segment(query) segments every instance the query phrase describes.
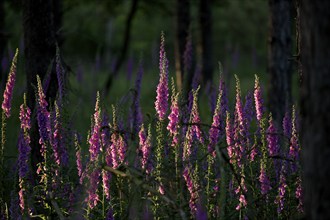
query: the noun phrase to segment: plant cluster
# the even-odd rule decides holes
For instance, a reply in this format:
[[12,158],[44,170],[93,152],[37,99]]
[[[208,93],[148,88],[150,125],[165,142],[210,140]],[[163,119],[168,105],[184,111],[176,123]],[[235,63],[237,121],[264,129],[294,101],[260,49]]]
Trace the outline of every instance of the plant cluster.
[[[259,77],[255,77],[254,92],[242,97],[239,79],[236,77],[236,97],[234,109],[230,109],[225,82],[220,78],[217,96],[213,109],[212,125],[203,123],[200,116],[198,102],[200,87],[194,82],[191,91],[187,96],[184,91],[177,91],[173,78],[170,89],[168,68],[169,64],[165,50],[165,39],[162,33],[161,41],[159,67],[160,72],[159,83],[156,90],[155,117],[143,118],[139,101],[143,70],[141,65],[136,81],[133,101],[128,115],[124,115],[118,106],[112,106],[112,113],[108,114],[98,92],[94,112],[91,118],[91,125],[86,143],[88,152],[82,147],[85,143],[69,124],[66,116],[65,87],[60,59],[56,59],[56,68],[59,85],[58,96],[54,103],[48,103],[45,94],[48,85],[39,78],[36,93],[36,109],[33,113],[27,105],[25,95],[24,101],[20,108],[20,131],[18,146],[17,168],[14,177],[15,181],[9,202],[4,200],[4,157],[6,121],[11,115],[11,102],[16,74],[17,51],[13,60],[5,91],[2,106],[2,118],[0,162],[0,187],[1,219],[24,219],[35,218],[48,219],[52,217],[56,219],[211,219],[265,219],[270,218],[283,219],[296,218],[303,214],[301,177],[301,169],[299,159],[300,149],[298,127],[298,117],[294,106],[288,111],[283,119],[283,125],[276,124],[271,114],[265,111]],[[36,171],[31,168],[31,149],[39,149],[42,157]],[[31,136],[31,125],[35,120],[38,126],[39,145],[32,147]]]

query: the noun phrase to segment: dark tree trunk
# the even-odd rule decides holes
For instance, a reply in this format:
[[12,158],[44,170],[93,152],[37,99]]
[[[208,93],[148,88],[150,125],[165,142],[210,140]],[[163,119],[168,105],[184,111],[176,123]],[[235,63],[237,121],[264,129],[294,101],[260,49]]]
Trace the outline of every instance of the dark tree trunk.
[[130,11],[127,18],[126,23],[125,29],[123,42],[121,52],[118,59],[112,72],[111,71],[105,85],[105,94],[109,94],[108,93],[112,85],[113,81],[121,67],[124,62],[126,58],[127,52],[129,48],[129,46],[131,35],[131,28],[138,6],[138,0],[132,0],[132,3]]
[[293,50],[292,36],[293,20],[292,16],[293,0],[269,0],[270,14],[270,27],[269,46],[268,63],[270,83],[269,84],[269,106],[273,116],[279,126],[287,109],[291,108],[290,107],[292,100],[291,83],[292,85],[292,48]]
[[[4,4],[4,0],[0,0],[0,63],[5,55],[6,42],[5,27],[5,17]],[[4,87],[6,78],[5,75],[7,74],[2,72],[2,67],[0,67],[0,79],[1,89]]]
[[202,65],[202,69],[203,81],[205,85],[208,81],[212,81],[213,71],[214,65],[213,67],[213,63],[212,36],[212,19],[211,0],[200,0],[199,12],[200,24],[201,39]]
[[[51,0],[23,0],[23,19],[24,41],[25,48],[24,52],[25,60],[25,68],[27,80],[27,105],[34,111],[36,103],[35,94],[35,89],[37,85],[36,75],[38,75],[43,79],[51,62],[55,57],[56,49],[56,42],[53,19],[53,4]],[[34,169],[36,168],[36,164],[41,161],[40,154],[40,147],[38,142],[39,136],[37,123],[35,119],[32,125],[31,135],[32,157],[32,164]],[[53,67],[52,69],[51,76],[51,82],[47,92],[46,92],[48,101],[56,99],[57,85],[56,74]]]
[[[189,73],[185,71],[188,69],[184,65],[184,54],[187,41],[189,33],[190,19],[190,1],[188,0],[177,0],[176,9],[176,32],[175,53],[175,58],[176,76],[178,88],[181,89],[183,84],[184,74],[189,75]],[[189,79],[186,80],[189,81]]]
[[330,1],[326,0],[313,1],[307,0],[301,0],[301,57],[303,78],[302,80],[301,97],[302,129],[301,129],[303,160],[303,179],[306,219],[330,219],[330,190],[329,186],[330,170],[330,116],[329,112],[330,106],[330,101],[329,97],[330,91],[330,12]]

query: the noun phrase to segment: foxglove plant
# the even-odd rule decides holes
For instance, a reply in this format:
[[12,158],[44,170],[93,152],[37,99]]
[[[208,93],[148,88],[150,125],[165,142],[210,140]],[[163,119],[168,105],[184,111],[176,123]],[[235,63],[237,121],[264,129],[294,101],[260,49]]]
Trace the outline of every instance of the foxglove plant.
[[169,134],[173,137],[172,144],[170,144],[174,147],[178,145],[179,143],[178,137],[179,129],[179,120],[180,114],[178,101],[179,97],[179,93],[177,93],[173,99],[172,102],[171,108],[171,112],[168,117],[169,121],[169,123],[167,127],[167,130],[171,133]]
[[98,193],[99,180],[101,172],[99,168],[95,168],[89,175],[89,186],[87,190],[88,196],[86,199],[86,201],[90,209],[93,209],[97,204],[100,199]]
[[282,167],[280,174],[280,178],[278,190],[278,194],[275,200],[275,204],[279,205],[278,206],[277,210],[278,214],[281,214],[284,208],[285,198],[285,196],[286,190],[288,186],[286,182],[286,176],[285,167],[283,164]]
[[225,127],[226,133],[227,151],[229,157],[230,163],[234,165],[236,161],[236,157],[235,148],[234,144],[235,144],[233,131],[233,127],[230,116],[230,114],[227,110],[226,115],[226,129]]
[[18,158],[19,180],[19,200],[21,211],[23,214],[25,207],[25,202],[27,186],[25,182],[27,176],[29,164],[29,158],[31,149],[30,144],[30,140],[29,131],[31,127],[30,119],[31,115],[31,111],[27,105],[26,104],[26,97],[24,93],[24,102],[25,103],[20,106],[20,113],[19,115],[21,127],[21,133],[19,139],[18,150],[19,154]]
[[203,136],[202,131],[200,128],[201,119],[200,118],[198,108],[198,94],[200,87],[199,87],[195,90],[193,90],[193,104],[191,112],[190,121],[192,125],[191,126],[193,132],[196,136],[200,143],[202,144],[204,143],[204,139]]
[[198,107],[198,102],[197,104],[198,98],[198,92],[200,87],[198,87],[197,90],[192,90],[193,96],[193,104],[191,112],[190,117],[189,123],[190,125],[187,130],[186,133],[184,145],[183,154],[183,161],[188,161],[192,153],[192,149],[193,143],[195,137],[199,142],[203,144],[205,142],[204,141],[200,127],[200,123],[201,121],[199,116]]
[[9,118],[11,113],[11,103],[13,95],[13,91],[16,79],[16,69],[18,53],[18,49],[17,48],[13,59],[12,62],[9,75],[8,74],[8,79],[6,85],[6,87],[3,96],[2,108],[4,112],[6,117]]
[[237,162],[237,164],[240,168],[243,164],[243,160],[245,159],[246,148],[245,150],[246,140],[246,122],[242,104],[241,97],[240,83],[238,78],[235,74],[236,80],[236,94],[235,115],[235,122],[234,120],[235,128],[234,132],[235,148],[235,154]]
[[266,195],[269,191],[271,188],[270,181],[267,174],[264,166],[262,164],[261,167],[259,179],[260,184],[261,188],[261,193],[262,195]]
[[75,144],[76,156],[76,163],[79,179],[80,177],[80,184],[82,184],[82,177],[81,179],[83,172],[83,163],[81,153],[80,141],[79,140],[78,135],[76,132],[74,140]]
[[98,157],[100,151],[101,145],[100,141],[101,133],[100,134],[101,128],[101,118],[100,113],[101,115],[100,104],[100,99],[99,92],[97,92],[97,98],[95,108],[94,117],[94,123],[93,130],[91,136],[89,140],[90,147],[89,148],[90,156],[90,160],[92,161],[96,161]]
[[[5,135],[6,127],[6,118],[10,118],[11,107],[11,103],[16,77],[16,68],[18,52],[18,48],[13,58],[11,66],[10,71],[3,96],[4,98],[2,104],[2,111],[1,132],[1,136],[0,157],[0,206],[4,205],[2,200],[3,198],[3,189],[4,169],[4,150],[6,138],[5,140],[6,133]],[[2,213],[4,208],[0,208],[0,216]]]
[[296,115],[296,111],[294,106],[293,105],[292,112],[292,132],[290,141],[289,156],[292,160],[291,165],[292,172],[296,172],[297,170],[297,162],[299,159],[299,155],[300,147],[298,141],[297,122]]
[[199,198],[198,191],[199,186],[195,178],[194,177],[194,170],[192,170],[191,165],[187,165],[184,170],[183,172],[183,176],[186,183],[186,185],[190,195],[189,205],[190,209],[192,215],[195,216],[197,211],[197,206]]
[[[267,130],[267,136],[268,148],[269,156],[272,157],[279,156],[280,151],[279,140],[277,133],[277,130],[274,123],[271,113],[270,112],[269,119],[269,126]],[[278,160],[274,158],[273,161],[274,161],[274,165],[276,177],[278,179],[280,171],[280,164]]]
[[160,76],[159,83],[157,87],[157,94],[155,103],[155,107],[158,117],[158,119],[162,121],[165,119],[167,110],[168,108],[168,99],[169,95],[168,86],[168,60],[167,60],[165,51],[164,46],[165,41],[163,33],[161,37],[160,58]]
[[40,137],[39,142],[41,144],[41,148],[40,150],[43,157],[45,156],[46,147],[47,143],[49,140],[49,136],[51,131],[50,118],[50,114],[48,110],[47,109],[48,104],[46,100],[46,97],[43,90],[41,80],[39,76],[37,76],[38,88],[38,94],[37,101],[38,99],[37,114],[37,118],[39,130]]
[[151,164],[149,163],[149,159],[151,151],[151,127],[149,124],[148,132],[148,136],[146,133],[143,125],[142,124],[139,134],[139,146],[141,154],[141,165],[142,169],[146,171],[147,175],[151,173]]
[[221,107],[222,91],[220,90],[218,95],[216,107],[214,111],[212,124],[210,129],[209,132],[209,139],[208,152],[214,157],[216,156],[215,149],[215,145],[217,144],[220,132],[221,126]]
[[60,110],[58,105],[56,101],[55,102],[55,122],[53,136],[52,140],[53,139],[52,143],[54,154],[55,159],[55,163],[59,166],[68,166],[68,153],[66,148],[63,142],[62,132],[63,132],[61,124],[61,119]]
[[260,78],[256,75],[255,74],[255,79],[254,96],[256,112],[256,116],[259,123],[260,123],[261,119],[262,119],[264,110],[263,109],[263,101],[261,93],[262,93],[261,90],[259,79]]

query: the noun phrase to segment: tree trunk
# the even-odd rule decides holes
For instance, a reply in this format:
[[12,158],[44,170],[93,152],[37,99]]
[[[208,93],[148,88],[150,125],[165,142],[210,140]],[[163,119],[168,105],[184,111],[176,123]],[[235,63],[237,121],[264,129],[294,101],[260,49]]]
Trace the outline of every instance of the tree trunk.
[[200,0],[199,12],[200,24],[201,39],[202,53],[202,67],[203,81],[206,86],[207,81],[212,81],[213,71],[213,62],[212,39],[212,19],[211,0]]
[[125,29],[123,42],[121,52],[117,61],[115,64],[114,70],[110,73],[105,85],[105,94],[107,95],[110,90],[111,87],[114,79],[119,71],[126,58],[127,52],[129,48],[129,46],[131,35],[131,28],[138,6],[138,0],[132,0],[132,4],[126,21],[126,25]]
[[290,108],[292,100],[291,83],[292,85],[292,63],[291,61],[293,45],[292,40],[292,30],[293,26],[292,17],[292,11],[293,5],[292,0],[269,0],[270,14],[270,27],[269,46],[268,63],[270,83],[269,84],[269,106],[273,116],[279,127],[280,125],[286,110]]
[[302,129],[301,129],[303,160],[303,179],[306,219],[330,219],[330,190],[329,186],[330,168],[330,116],[329,112],[330,106],[330,99],[328,98],[330,93],[330,7],[330,1],[326,0],[313,1],[305,0],[301,0],[301,57],[303,78],[302,80],[301,97]]
[[188,37],[189,33],[190,19],[190,1],[188,0],[177,0],[176,9],[176,31],[175,52],[175,59],[176,75],[177,83],[179,90],[182,89],[184,74],[189,75],[189,73],[184,71],[188,70],[187,69],[184,65],[184,54]]
[[[38,75],[43,79],[51,62],[55,57],[56,49],[56,42],[53,19],[53,4],[51,0],[23,0],[23,20],[24,42],[25,47],[24,51],[25,59],[25,71],[27,79],[27,105],[34,111],[36,103],[35,94],[35,89],[37,85],[36,75]],[[35,119],[32,124],[31,135],[32,161],[33,169],[36,170],[36,164],[41,161],[40,150],[40,146],[38,142],[39,138],[38,127]],[[46,90],[48,102],[55,99],[57,90],[57,83],[56,74],[54,70],[56,68],[52,68],[51,77],[51,82],[47,92]]]

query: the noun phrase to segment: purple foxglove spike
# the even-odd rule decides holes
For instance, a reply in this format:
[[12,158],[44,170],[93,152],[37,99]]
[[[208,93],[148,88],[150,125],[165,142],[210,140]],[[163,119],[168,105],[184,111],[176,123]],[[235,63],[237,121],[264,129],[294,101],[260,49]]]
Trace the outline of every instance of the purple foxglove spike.
[[7,118],[9,118],[11,113],[11,103],[13,95],[13,91],[16,79],[16,69],[18,53],[18,49],[17,49],[13,59],[12,62],[9,75],[8,74],[8,79],[7,81],[5,90],[3,96],[2,108]]
[[97,97],[95,109],[94,118],[94,124],[89,142],[90,147],[89,148],[90,156],[90,160],[93,161],[97,160],[97,158],[99,154],[101,146],[100,142],[101,134],[101,118],[100,113],[101,115],[99,104],[100,101],[99,92],[97,92]]
[[268,193],[271,188],[270,181],[266,173],[266,171],[263,166],[260,171],[259,181],[261,185],[261,194],[266,195]]
[[90,184],[87,191],[88,195],[87,199],[86,197],[86,201],[91,210],[92,209],[97,205],[97,204],[99,200],[98,189],[99,180],[100,174],[100,168],[99,170],[98,168],[93,171],[92,172],[89,176]]
[[168,61],[166,57],[166,54],[164,53],[163,63],[161,73],[160,71],[160,76],[159,83],[157,87],[157,94],[155,104],[155,108],[158,115],[159,120],[164,120],[166,116],[166,114],[168,107],[169,92],[168,89],[168,69],[167,71],[168,65]]
[[24,105],[23,103],[20,107],[20,112],[19,117],[21,124],[21,129],[24,130],[29,130],[31,127],[30,116],[31,118],[31,111],[29,107]]
[[110,187],[111,173],[110,175],[107,171],[103,170],[102,173],[102,180],[104,192],[106,196],[107,199],[110,200]]
[[160,47],[159,56],[159,68],[160,72],[162,72],[164,63],[165,55],[165,39],[164,32],[162,32],[161,35]]
[[160,52],[159,54],[160,58],[159,62],[160,76],[159,83],[157,87],[157,94],[155,104],[155,108],[158,115],[159,120],[164,120],[167,111],[168,105],[168,99],[169,95],[168,86],[168,61],[166,57],[165,48],[165,41],[164,34],[162,31],[161,38]]
[[289,156],[293,161],[291,164],[292,173],[297,171],[297,164],[299,160],[299,154],[300,148],[298,138],[297,126],[296,115],[296,111],[294,106],[293,105],[292,116],[292,132],[290,141]]
[[243,109],[246,121],[246,126],[247,130],[249,128],[254,116],[253,105],[253,96],[252,92],[248,92],[247,96],[246,94],[244,109]]
[[193,175],[193,171],[189,165],[187,166],[186,166],[183,172],[183,176],[186,183],[187,188],[190,194],[189,206],[191,211],[192,215],[195,215],[197,210],[197,201],[199,196],[198,195],[198,188],[192,177]]
[[55,161],[58,165],[68,166],[68,155],[67,150],[64,144],[63,143],[62,130],[61,123],[59,105],[58,107],[56,100],[55,103],[55,111],[56,113],[54,121],[55,121],[54,129],[53,138],[52,144],[54,153]]
[[242,208],[247,206],[247,202],[245,197],[244,194],[241,194],[239,198],[239,203],[236,208],[237,211],[241,209],[242,209]]
[[[273,157],[275,156],[279,156],[280,152],[279,138],[277,133],[277,129],[276,128],[271,114],[270,113],[269,120],[269,126],[267,130],[267,136],[268,148],[269,156]],[[276,176],[277,180],[278,179],[281,167],[280,166],[280,161],[276,159],[274,159],[274,165]]]
[[179,93],[177,93],[174,98],[172,102],[171,108],[171,112],[168,117],[169,121],[169,123],[167,127],[167,129],[170,133],[173,138],[171,146],[172,144],[173,148],[175,146],[178,144],[179,123],[180,117],[180,113],[178,101],[179,95]]
[[193,90],[193,104],[191,112],[191,118],[190,120],[193,125],[191,126],[194,136],[195,134],[200,143],[204,144],[204,140],[201,129],[200,128],[201,120],[199,115],[198,106],[198,92],[200,87],[198,87],[197,90]]
[[232,164],[235,162],[235,156],[236,158],[235,151],[234,147],[235,148],[234,144],[235,144],[234,138],[233,129],[232,123],[230,118],[230,114],[227,110],[226,115],[226,134],[227,150],[231,165]]
[[208,149],[209,153],[213,155],[214,158],[216,156],[215,149],[215,145],[217,144],[220,133],[221,126],[221,107],[222,91],[220,90],[218,95],[216,107],[214,111],[212,124],[210,129],[209,132],[209,142]]
[[37,76],[38,88],[38,95],[37,100],[38,98],[37,115],[37,120],[39,128],[39,132],[40,136],[39,142],[41,145],[41,154],[44,156],[47,141],[51,140],[50,139],[51,126],[50,123],[50,114],[47,109],[48,104],[46,100],[46,97],[43,91],[41,81],[39,76]]
[[113,168],[117,168],[119,165],[118,151],[117,148],[118,148],[117,143],[118,135],[114,132],[113,134],[112,132],[111,139],[111,144],[110,148],[111,152],[111,156],[112,164]]
[[149,162],[149,158],[151,147],[151,127],[149,126],[148,132],[148,136],[147,136],[143,125],[142,124],[139,134],[139,146],[141,154],[141,165],[143,170],[146,170],[146,173],[149,174],[150,172]]
[[19,175],[20,178],[25,178],[28,172],[28,168],[29,168],[28,162],[30,154],[31,149],[30,144],[30,140],[29,136],[25,136],[22,132],[19,137],[18,149],[19,153],[18,159]]
[[285,171],[285,167],[283,164],[282,169],[280,175],[280,180],[278,190],[278,194],[275,200],[275,204],[278,204],[277,212],[280,213],[282,212],[284,208],[285,198],[286,188],[288,187],[286,183]]
[[255,80],[254,95],[255,104],[256,112],[256,116],[259,124],[263,116],[263,103],[262,94],[260,86],[259,78],[256,74],[255,76]]

